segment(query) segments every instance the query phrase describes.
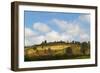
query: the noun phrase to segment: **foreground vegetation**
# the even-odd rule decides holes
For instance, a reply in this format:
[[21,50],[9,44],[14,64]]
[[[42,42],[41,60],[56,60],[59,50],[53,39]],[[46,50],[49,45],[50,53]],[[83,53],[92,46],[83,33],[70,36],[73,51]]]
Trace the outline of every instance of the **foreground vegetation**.
[[25,55],[24,60],[25,61],[35,61],[50,60],[54,60],[69,59],[85,59],[90,58],[90,42],[82,42],[82,43],[74,41],[70,42],[66,42],[68,43],[61,41],[55,42],[51,42],[47,43],[45,40],[44,42],[40,43],[42,44],[30,46],[26,46],[24,52],[25,52],[24,57]]

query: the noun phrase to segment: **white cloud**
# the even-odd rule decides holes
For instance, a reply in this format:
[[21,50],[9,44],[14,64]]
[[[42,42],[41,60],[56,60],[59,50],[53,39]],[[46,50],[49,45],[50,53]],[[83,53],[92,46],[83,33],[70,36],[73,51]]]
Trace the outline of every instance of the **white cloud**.
[[33,37],[32,36],[31,41],[33,41],[33,44],[40,44],[45,40],[45,36],[41,35],[36,36],[38,37]]
[[75,25],[71,24],[67,27],[67,33],[73,36],[77,36],[81,33],[82,29],[80,28],[78,24],[73,24]]
[[[85,29],[81,28],[79,25],[81,25],[76,22],[76,21],[73,21],[73,22],[64,21],[64,20],[53,19],[53,22],[55,22],[56,26],[58,26],[62,31],[64,33],[64,35],[66,35],[66,36],[63,36],[63,38],[68,39],[68,40],[75,40],[75,37],[79,37],[80,41],[88,41],[90,37],[87,32],[85,32]],[[81,16],[82,21],[83,19],[89,21],[89,15],[83,15],[83,16]],[[83,18],[82,17],[83,17]],[[62,36],[61,37],[62,37]]]
[[61,30],[67,34],[69,34],[75,36],[79,35],[82,30],[79,25],[80,24],[78,24],[74,22],[70,22],[62,20],[54,19],[53,20],[55,23],[60,29]]
[[63,33],[61,34],[55,31],[50,31],[52,32],[49,32],[44,35],[40,35],[26,38],[25,41],[25,45],[27,46],[28,45],[39,44],[46,40],[48,41],[46,42],[48,42],[61,41],[59,40],[65,41],[70,40],[68,41],[72,40],[72,37],[69,35]]
[[28,38],[25,37],[25,46],[29,46],[33,45],[32,41],[30,41],[30,37]]
[[55,22],[56,27],[59,27],[59,30],[62,32],[55,31],[55,30],[50,28],[49,26],[48,28],[48,25],[41,23],[35,23],[33,24],[33,28],[34,30],[38,30],[40,32],[46,33],[43,35],[41,35],[32,31],[31,29],[27,28],[25,28],[25,36],[28,36],[26,37],[25,38],[25,44],[26,46],[29,45],[39,44],[43,42],[45,40],[47,40],[47,42],[60,41],[60,40],[64,41],[68,41],[77,40],[75,37],[78,37],[79,42],[80,41],[86,41],[90,40],[90,37],[86,31],[85,33],[85,29],[84,29],[79,26],[80,25],[74,22],[70,22],[63,20],[53,19],[54,24]]
[[34,32],[29,28],[25,28],[25,37],[37,36],[36,35],[38,34]]
[[46,24],[38,22],[33,24],[33,29],[38,30],[40,32],[46,33],[51,31],[50,27]]
[[73,39],[72,35],[66,34],[63,33],[61,36],[62,41],[72,41]]
[[60,30],[65,30],[67,28],[68,22],[63,20],[55,19],[51,20],[60,28],[62,29]]
[[49,42],[51,42],[61,40],[60,35],[59,33],[55,31],[52,31],[50,32],[45,35],[45,39]]
[[80,15],[79,18],[80,21],[87,22],[89,23],[90,21],[90,15],[89,14],[87,15]]
[[41,35],[42,36],[37,35],[39,36],[28,37],[28,39],[26,36],[25,41],[25,46],[30,46],[31,45],[43,43],[41,42],[45,40],[45,37]]
[[62,40],[63,41],[72,40],[72,37],[70,35],[62,33],[59,33],[55,31],[52,31],[48,33],[45,35],[45,40],[49,41],[48,42],[61,41]]
[[31,30],[33,29],[27,28],[25,26],[25,45],[27,46],[28,45],[32,45],[33,43],[31,39],[32,37],[36,37],[38,34],[35,32]]
[[[44,35],[40,35],[26,38],[25,43],[26,47],[28,45],[40,44],[44,41],[47,40],[47,42],[51,42],[63,40],[61,41],[67,41],[65,42],[75,40],[75,39],[72,35],[68,34],[62,33],[61,34],[55,31],[50,31],[52,32],[49,32]],[[82,41],[88,41],[89,39],[89,35],[85,33],[80,33],[80,35],[78,36],[81,42]]]
[[89,41],[90,39],[89,35],[87,33],[83,32],[80,34],[80,41],[84,42],[85,41]]

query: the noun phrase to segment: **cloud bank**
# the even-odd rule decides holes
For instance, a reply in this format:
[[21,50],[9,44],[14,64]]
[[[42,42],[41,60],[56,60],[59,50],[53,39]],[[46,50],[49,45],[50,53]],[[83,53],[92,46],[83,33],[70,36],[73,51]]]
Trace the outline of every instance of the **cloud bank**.
[[[25,27],[25,46],[33,45],[35,44],[39,44],[44,41],[47,40],[47,42],[60,41],[60,40],[64,41],[68,42],[66,41],[73,41],[71,40],[79,41],[83,42],[81,41],[86,41],[90,40],[90,36],[85,30],[85,29],[80,26],[81,24],[82,23],[77,23],[77,20],[73,21],[61,20],[61,19],[54,18],[48,22],[52,22],[53,24],[50,25],[56,25],[55,29],[50,26],[49,27],[50,24],[45,23],[41,22],[37,22],[33,23],[32,28],[29,28]],[[80,17],[79,15],[78,22],[79,20],[82,21],[89,22],[90,20],[90,19],[89,15],[81,15]],[[57,26],[58,29],[56,29]],[[58,30],[60,31],[57,31]]]

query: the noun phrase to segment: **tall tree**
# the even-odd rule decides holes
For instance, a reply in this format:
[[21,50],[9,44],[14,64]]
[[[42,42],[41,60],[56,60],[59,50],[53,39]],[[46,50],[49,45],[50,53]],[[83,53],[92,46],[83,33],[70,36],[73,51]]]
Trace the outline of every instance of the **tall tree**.
[[85,55],[88,48],[89,48],[89,44],[87,42],[83,42],[82,44],[81,42],[81,53]]

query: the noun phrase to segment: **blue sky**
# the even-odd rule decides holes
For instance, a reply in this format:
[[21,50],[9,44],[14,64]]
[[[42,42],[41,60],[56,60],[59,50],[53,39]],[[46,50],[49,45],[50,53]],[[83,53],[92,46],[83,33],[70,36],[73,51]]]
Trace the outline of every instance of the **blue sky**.
[[[38,11],[24,11],[24,18],[25,34],[25,45],[29,45],[42,43],[40,42],[46,40],[49,42],[57,41],[61,40],[65,41],[69,40],[72,41],[70,40],[82,41],[86,41],[87,39],[87,42],[90,38],[90,14],[78,13],[67,13],[61,12],[63,13],[59,12],[44,12],[40,11],[42,12]],[[38,40],[40,41],[37,41]],[[34,43],[35,42],[37,43]]]

